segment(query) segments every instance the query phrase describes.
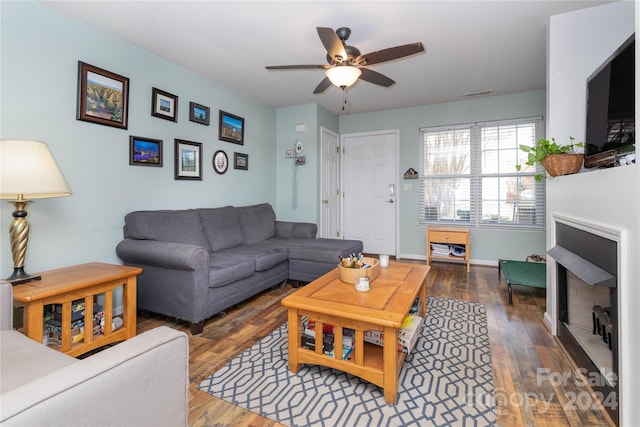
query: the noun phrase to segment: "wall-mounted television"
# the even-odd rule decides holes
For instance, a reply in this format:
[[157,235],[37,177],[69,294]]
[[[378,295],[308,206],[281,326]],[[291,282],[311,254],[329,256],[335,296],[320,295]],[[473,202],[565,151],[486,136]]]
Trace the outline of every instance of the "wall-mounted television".
[[615,166],[619,157],[635,151],[635,34],[632,34],[587,80],[587,109],[585,143],[585,167],[608,167]]

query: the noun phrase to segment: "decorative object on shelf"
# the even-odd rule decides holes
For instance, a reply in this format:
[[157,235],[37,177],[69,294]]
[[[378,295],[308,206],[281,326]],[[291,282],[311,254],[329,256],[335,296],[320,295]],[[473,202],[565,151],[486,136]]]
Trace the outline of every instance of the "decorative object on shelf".
[[248,154],[234,152],[234,169],[244,170],[248,170]]
[[[549,175],[553,177],[577,173],[581,168],[584,158],[583,154],[574,152],[575,148],[585,147],[583,142],[574,143],[575,138],[570,137],[570,144],[564,145],[558,145],[553,137],[551,141],[543,138],[539,139],[534,147],[526,145],[520,145],[520,149],[529,154],[525,165],[533,166],[537,163],[543,165]],[[534,180],[545,180],[545,174],[536,174]],[[518,164],[515,168],[520,171],[522,165]]]
[[78,79],[77,120],[85,121],[103,125],[127,129],[128,111],[129,79],[119,75],[91,65],[78,61]]
[[412,168],[409,168],[404,174],[404,179],[417,179],[419,175],[417,171]]
[[174,147],[175,167],[174,171],[176,180],[202,180],[202,144],[197,142],[175,139]]
[[223,174],[227,171],[228,167],[228,158],[225,152],[221,150],[215,152],[212,160],[214,171],[219,174]]
[[154,87],[152,90],[152,106],[151,115],[156,117],[175,122],[177,122],[178,96],[177,96]]
[[32,276],[26,273],[24,268],[30,229],[26,208],[32,201],[28,199],[63,197],[71,195],[71,191],[68,186],[64,177],[46,143],[40,141],[20,140],[1,140],[0,151],[0,199],[7,199],[15,208],[10,228],[11,249],[13,260],[14,270],[12,274],[7,280],[13,284],[21,283],[33,280],[39,280],[40,276]]
[[135,136],[129,136],[129,164],[131,165],[163,167],[162,140],[148,138]]
[[223,141],[244,145],[244,118],[219,110],[219,139]]
[[198,104],[194,102],[189,102],[189,120],[193,122],[209,126],[210,124],[210,108],[203,105]]

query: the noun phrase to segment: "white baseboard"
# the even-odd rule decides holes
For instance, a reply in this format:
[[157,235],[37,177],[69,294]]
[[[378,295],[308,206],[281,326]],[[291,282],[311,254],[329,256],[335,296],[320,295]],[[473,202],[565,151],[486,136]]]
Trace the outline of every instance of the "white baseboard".
[[[422,260],[426,262],[426,255],[422,254],[401,254],[397,256],[397,260],[405,259],[418,260]],[[471,265],[486,266],[498,267],[498,262],[491,260],[477,260],[471,259],[470,262]],[[459,263],[463,264],[466,262],[463,260],[458,260],[454,259],[448,260],[438,259],[433,262],[444,262]]]

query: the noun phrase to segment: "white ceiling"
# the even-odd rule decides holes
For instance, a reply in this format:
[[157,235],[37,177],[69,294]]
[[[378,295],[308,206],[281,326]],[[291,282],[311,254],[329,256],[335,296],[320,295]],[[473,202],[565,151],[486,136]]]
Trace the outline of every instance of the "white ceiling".
[[[610,1],[521,1],[350,1],[335,2],[311,1],[45,1],[46,5],[153,53],[276,107],[316,103],[337,114],[366,112],[430,104],[467,99],[465,93],[490,90],[493,96],[545,88],[546,25],[551,15],[599,5]],[[316,26],[336,28],[344,26],[353,29],[348,44],[358,47],[364,53],[409,43],[423,42],[427,53],[370,67],[397,82],[387,89],[361,80],[346,91],[347,109],[343,111],[343,94],[339,88],[331,87],[322,94],[312,95],[313,90],[324,76],[322,69],[267,71],[265,65],[326,64],[325,51],[316,32]]]

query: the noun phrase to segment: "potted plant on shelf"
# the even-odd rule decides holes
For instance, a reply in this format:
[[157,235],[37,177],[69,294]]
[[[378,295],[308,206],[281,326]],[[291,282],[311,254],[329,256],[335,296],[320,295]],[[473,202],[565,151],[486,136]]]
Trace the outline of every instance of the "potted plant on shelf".
[[[575,138],[569,136],[570,144],[564,145],[558,145],[553,137],[551,141],[543,138],[538,140],[534,147],[526,145],[520,145],[520,149],[529,154],[525,165],[533,166],[537,163],[541,164],[552,177],[577,173],[582,166],[584,155],[581,153],[574,153],[575,148],[580,148],[584,146],[583,142],[574,143]],[[535,180],[545,180],[545,174],[536,174]],[[522,169],[519,163],[515,168],[519,171]]]

